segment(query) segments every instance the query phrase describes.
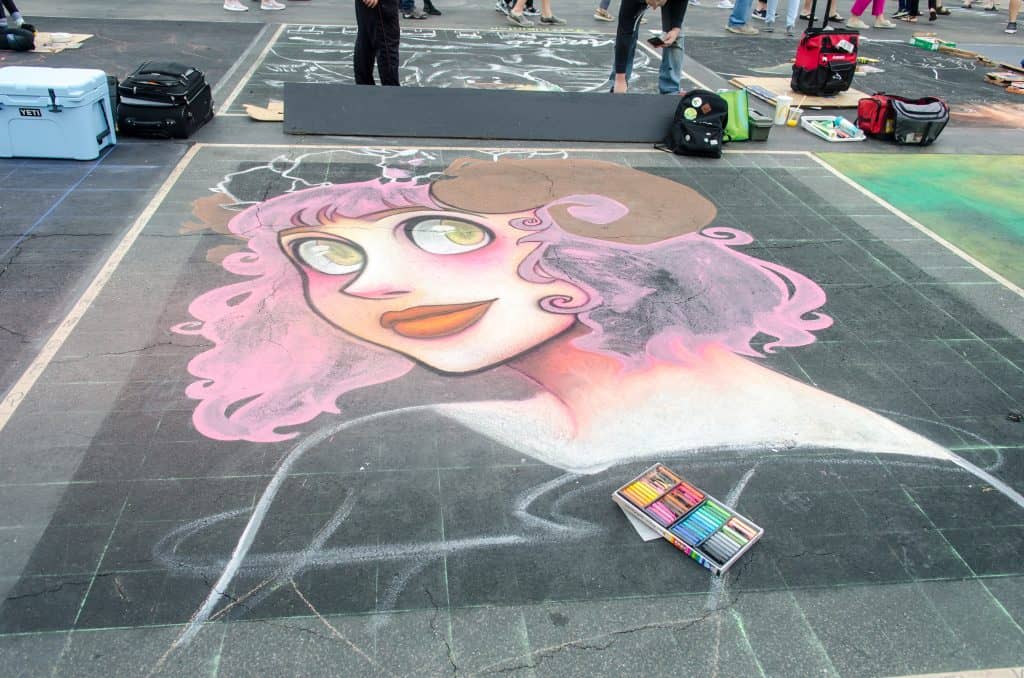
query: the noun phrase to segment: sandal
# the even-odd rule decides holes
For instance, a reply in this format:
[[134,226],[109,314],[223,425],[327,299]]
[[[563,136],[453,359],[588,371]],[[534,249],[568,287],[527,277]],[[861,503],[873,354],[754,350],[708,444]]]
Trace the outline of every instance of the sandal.
[[802,20],[810,20],[810,16],[806,14],[799,14],[799,19]]
[[845,22],[845,18],[840,15],[836,14],[834,15],[830,15],[829,17],[829,21],[841,22]]

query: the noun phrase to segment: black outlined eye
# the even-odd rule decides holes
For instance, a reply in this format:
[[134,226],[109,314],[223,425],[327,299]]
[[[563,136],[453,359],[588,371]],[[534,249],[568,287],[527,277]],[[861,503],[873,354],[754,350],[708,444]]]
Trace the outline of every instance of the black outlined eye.
[[417,247],[431,253],[443,255],[460,254],[476,250],[487,245],[493,241],[493,235],[489,230],[473,222],[451,218],[429,217],[414,221],[405,226],[407,235]]
[[329,275],[346,275],[359,272],[365,263],[365,257],[362,251],[353,245],[333,239],[305,239],[296,245],[294,251],[298,259],[311,268],[319,272]]

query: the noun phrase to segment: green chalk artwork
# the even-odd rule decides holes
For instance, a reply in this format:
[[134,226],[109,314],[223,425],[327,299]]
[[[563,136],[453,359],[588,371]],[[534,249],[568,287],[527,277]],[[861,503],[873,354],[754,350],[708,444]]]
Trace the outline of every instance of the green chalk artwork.
[[929,155],[820,153],[820,157],[838,170],[1016,285],[1024,287],[1024,193],[1020,188],[1024,170],[1024,155]]

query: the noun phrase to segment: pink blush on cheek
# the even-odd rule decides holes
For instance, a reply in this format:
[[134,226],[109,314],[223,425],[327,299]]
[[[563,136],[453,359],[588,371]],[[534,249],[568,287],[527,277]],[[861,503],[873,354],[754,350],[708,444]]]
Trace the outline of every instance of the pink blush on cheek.
[[327,293],[338,292],[342,290],[352,282],[360,274],[356,273],[341,275],[328,275],[312,271],[306,271],[304,276],[306,281],[306,285],[311,295]]

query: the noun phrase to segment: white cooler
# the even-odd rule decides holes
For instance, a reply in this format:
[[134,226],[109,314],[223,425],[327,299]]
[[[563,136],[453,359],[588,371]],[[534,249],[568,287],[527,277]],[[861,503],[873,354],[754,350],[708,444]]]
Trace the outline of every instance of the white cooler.
[[102,70],[88,69],[11,66],[0,68],[0,157],[31,157],[87,160],[98,157],[100,150],[117,142],[106,75]]

